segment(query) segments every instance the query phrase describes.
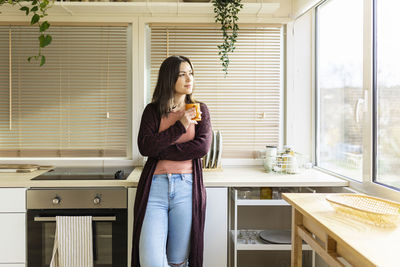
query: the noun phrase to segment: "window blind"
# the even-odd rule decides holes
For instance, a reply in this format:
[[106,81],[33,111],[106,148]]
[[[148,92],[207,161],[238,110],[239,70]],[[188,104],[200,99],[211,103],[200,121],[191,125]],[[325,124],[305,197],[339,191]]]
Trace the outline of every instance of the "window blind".
[[183,55],[189,57],[194,65],[195,77],[194,96],[196,100],[206,103],[210,111],[213,130],[221,130],[223,137],[223,158],[252,158],[256,155],[255,151],[265,148],[265,145],[279,145],[280,133],[280,121],[282,57],[282,25],[258,27],[240,27],[239,36],[237,40],[235,52],[230,55],[229,74],[225,79],[219,58],[217,45],[221,44],[222,40],[220,28],[212,26],[166,26],[152,24],[150,28],[151,32],[150,75],[150,100],[156,83],[159,68],[163,60],[170,55]]
[[46,64],[40,68],[38,62],[28,63],[27,58],[38,53],[38,32],[36,27],[20,26],[0,26],[0,157],[126,157],[129,138],[128,130],[130,113],[128,73],[128,26],[52,26],[47,32],[53,36],[53,42],[42,51],[46,58]]

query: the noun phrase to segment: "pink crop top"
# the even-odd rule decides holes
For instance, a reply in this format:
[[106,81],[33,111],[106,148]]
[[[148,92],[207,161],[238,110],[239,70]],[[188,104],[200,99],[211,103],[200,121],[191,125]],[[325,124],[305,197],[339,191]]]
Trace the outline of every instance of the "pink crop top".
[[[159,174],[163,174],[180,173],[178,174],[187,173],[192,173],[192,160],[181,161],[163,160],[158,160],[156,168],[154,175]],[[167,129],[174,124],[178,120],[183,116],[184,110],[181,111],[171,112],[166,116],[162,117],[160,122],[159,133]],[[187,133],[182,134],[176,143],[183,143],[194,139],[195,133],[195,125],[191,123],[186,132]]]

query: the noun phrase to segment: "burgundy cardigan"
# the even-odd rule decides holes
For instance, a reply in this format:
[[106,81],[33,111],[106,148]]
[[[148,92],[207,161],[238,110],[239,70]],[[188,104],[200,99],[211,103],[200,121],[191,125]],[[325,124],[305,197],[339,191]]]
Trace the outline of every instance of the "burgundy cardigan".
[[202,166],[201,158],[206,155],[210,147],[211,141],[211,125],[209,113],[207,106],[201,102],[202,119],[195,127],[195,136],[193,140],[183,143],[173,144],[179,137],[187,131],[179,120],[167,129],[158,133],[160,124],[161,118],[157,111],[155,104],[151,103],[146,106],[143,113],[138,136],[138,145],[140,153],[148,158],[141,174],[137,189],[134,207],[134,221],[132,255],[132,267],[140,267],[139,256],[139,244],[141,229],[145,214],[153,174],[156,168],[158,160],[171,160],[180,161],[193,159],[192,221],[190,251],[189,256],[189,267],[202,267],[203,263],[203,255],[204,231],[206,204],[206,191],[203,183]]

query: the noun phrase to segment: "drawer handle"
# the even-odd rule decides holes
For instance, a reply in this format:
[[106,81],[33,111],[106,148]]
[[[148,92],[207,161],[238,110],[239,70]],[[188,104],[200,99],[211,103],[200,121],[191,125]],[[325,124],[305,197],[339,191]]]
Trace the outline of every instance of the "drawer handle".
[[[92,221],[116,221],[116,216],[108,216],[106,217],[92,217]],[[49,222],[56,221],[56,217],[34,217],[34,221],[39,222]]]

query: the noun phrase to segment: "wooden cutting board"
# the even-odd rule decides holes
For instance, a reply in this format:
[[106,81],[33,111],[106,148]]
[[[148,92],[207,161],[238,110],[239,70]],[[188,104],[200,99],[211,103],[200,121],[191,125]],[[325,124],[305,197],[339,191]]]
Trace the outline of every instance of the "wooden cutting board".
[[41,169],[51,169],[54,167],[50,166],[43,166],[32,164],[0,164],[0,172],[16,172],[21,173],[32,172]]

